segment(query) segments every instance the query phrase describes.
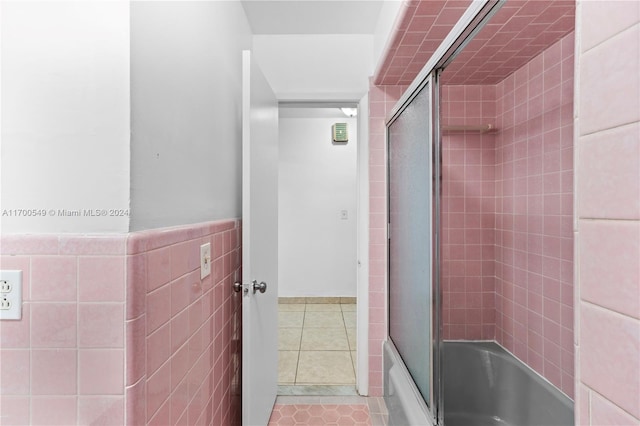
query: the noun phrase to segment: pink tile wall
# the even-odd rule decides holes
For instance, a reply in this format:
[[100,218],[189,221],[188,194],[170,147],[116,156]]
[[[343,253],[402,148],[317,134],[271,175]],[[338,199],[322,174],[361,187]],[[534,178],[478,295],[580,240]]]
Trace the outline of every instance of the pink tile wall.
[[[0,322],[0,406],[3,424],[61,425],[84,424],[201,424],[212,425],[237,424],[240,419],[241,300],[230,290],[240,268],[240,223],[230,220],[177,228],[141,232],[118,236],[2,236],[0,268],[23,270],[23,320]],[[200,281],[199,245],[211,241],[213,258],[212,275]]]
[[0,408],[3,424],[59,425],[82,424],[124,424],[125,395],[124,380],[125,351],[124,324],[126,274],[125,269],[126,236],[43,236],[3,236],[0,241],[0,268],[5,269],[19,269],[23,271],[23,316],[21,321],[0,321]]
[[464,13],[471,2],[470,0],[440,1],[405,0],[396,19],[393,35],[378,67],[375,74],[374,83],[378,85],[391,85],[402,84],[409,85],[427,62],[455,24]]
[[576,425],[640,425],[640,135],[640,3],[623,1],[578,2],[577,45],[579,85],[576,100],[576,204],[577,212],[574,227],[576,242],[576,333],[575,337],[576,363]]
[[496,165],[496,337],[498,342],[572,398],[574,393],[573,308],[573,132],[574,36],[570,33],[496,86],[497,104]]
[[[497,85],[471,86],[445,86],[442,90],[442,125],[471,125],[494,124],[498,129],[494,132],[445,132],[443,136],[443,268],[442,273],[444,338],[449,339],[495,339],[514,354],[572,397],[574,376],[573,333],[573,49],[573,34],[569,34]],[[398,90],[397,86],[372,86],[370,93],[371,123],[371,313],[371,329],[384,337],[385,323],[384,286],[386,275],[384,131],[384,119],[400,94],[387,91]],[[372,332],[370,368],[371,382],[378,377],[379,338]]]
[[383,396],[382,380],[383,376],[382,353],[382,343],[386,337],[387,323],[386,311],[387,247],[386,228],[387,218],[386,170],[385,120],[406,88],[405,86],[376,86],[371,83],[369,93],[369,133],[370,215],[369,287],[369,396]]
[[[495,336],[495,184],[495,133],[466,132],[444,132],[442,139],[442,264],[441,281],[443,300],[443,339],[493,340]],[[443,126],[495,124],[496,87],[491,86],[443,86],[441,93],[441,118]]]
[[[238,424],[240,420],[241,312],[241,297],[232,291],[232,283],[240,277],[241,232],[239,221],[231,220],[172,229],[133,233],[127,242],[128,294],[125,326],[127,343],[126,396],[126,425],[172,425],[185,424],[219,425]],[[207,242],[211,244],[213,268],[210,276],[200,280],[199,247]]]

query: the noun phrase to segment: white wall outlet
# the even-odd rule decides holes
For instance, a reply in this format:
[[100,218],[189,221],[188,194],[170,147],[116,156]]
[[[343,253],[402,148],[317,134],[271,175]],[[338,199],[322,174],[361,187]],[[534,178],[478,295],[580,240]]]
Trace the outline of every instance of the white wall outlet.
[[0,320],[20,320],[22,316],[22,270],[2,270],[0,273]]
[[211,265],[212,261],[211,256],[211,243],[207,243],[200,246],[200,258],[201,276],[201,280],[211,274]]

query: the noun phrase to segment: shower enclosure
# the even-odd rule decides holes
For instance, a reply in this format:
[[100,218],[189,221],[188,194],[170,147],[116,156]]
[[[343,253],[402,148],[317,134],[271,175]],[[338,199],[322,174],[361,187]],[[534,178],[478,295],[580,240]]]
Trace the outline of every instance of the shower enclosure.
[[[436,322],[431,321],[438,309],[436,286],[438,271],[438,235],[439,162],[436,158],[439,150],[433,142],[433,81],[429,78],[420,85],[411,97],[408,105],[388,123],[389,238],[389,339],[386,350],[396,359],[401,359],[413,380],[407,390],[422,408],[421,413],[433,409],[438,391],[434,387],[434,375],[438,370],[439,355],[433,351],[438,348],[439,333]],[[392,383],[397,383],[400,369],[391,367]],[[401,418],[402,423],[413,424],[420,418]]]
[[[572,248],[571,219],[571,166],[572,146],[571,97],[566,88],[572,85],[572,32],[573,3],[488,1],[473,2],[397,104],[387,120],[388,244],[388,334],[383,353],[384,391],[391,425],[544,424],[573,424],[572,379],[572,276],[562,271],[572,271]],[[553,30],[539,37],[537,32],[546,25]],[[464,344],[444,341],[465,340]]]

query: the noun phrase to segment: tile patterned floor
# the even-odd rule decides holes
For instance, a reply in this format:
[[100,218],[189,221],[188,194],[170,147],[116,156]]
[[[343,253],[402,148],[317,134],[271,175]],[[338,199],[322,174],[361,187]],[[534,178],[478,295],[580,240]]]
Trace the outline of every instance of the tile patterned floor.
[[323,405],[299,404],[301,405],[275,405],[271,418],[268,426],[293,425],[348,425],[371,426],[371,421],[367,406],[363,404],[357,405],[337,405],[333,404]]
[[356,305],[352,303],[279,303],[279,385],[355,385],[356,357]]
[[346,397],[285,397],[279,396],[277,400],[268,425],[273,426],[298,425],[330,425],[343,426],[347,425],[368,426],[386,426],[388,415],[382,398],[368,398],[356,396]]

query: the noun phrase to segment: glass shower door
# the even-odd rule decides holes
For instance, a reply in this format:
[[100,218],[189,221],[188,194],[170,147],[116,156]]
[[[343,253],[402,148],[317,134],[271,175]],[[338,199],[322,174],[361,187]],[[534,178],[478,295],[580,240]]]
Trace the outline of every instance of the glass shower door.
[[434,194],[433,175],[432,110],[431,79],[425,84],[388,125],[389,215],[389,336],[428,408],[433,414],[433,315],[433,249]]

